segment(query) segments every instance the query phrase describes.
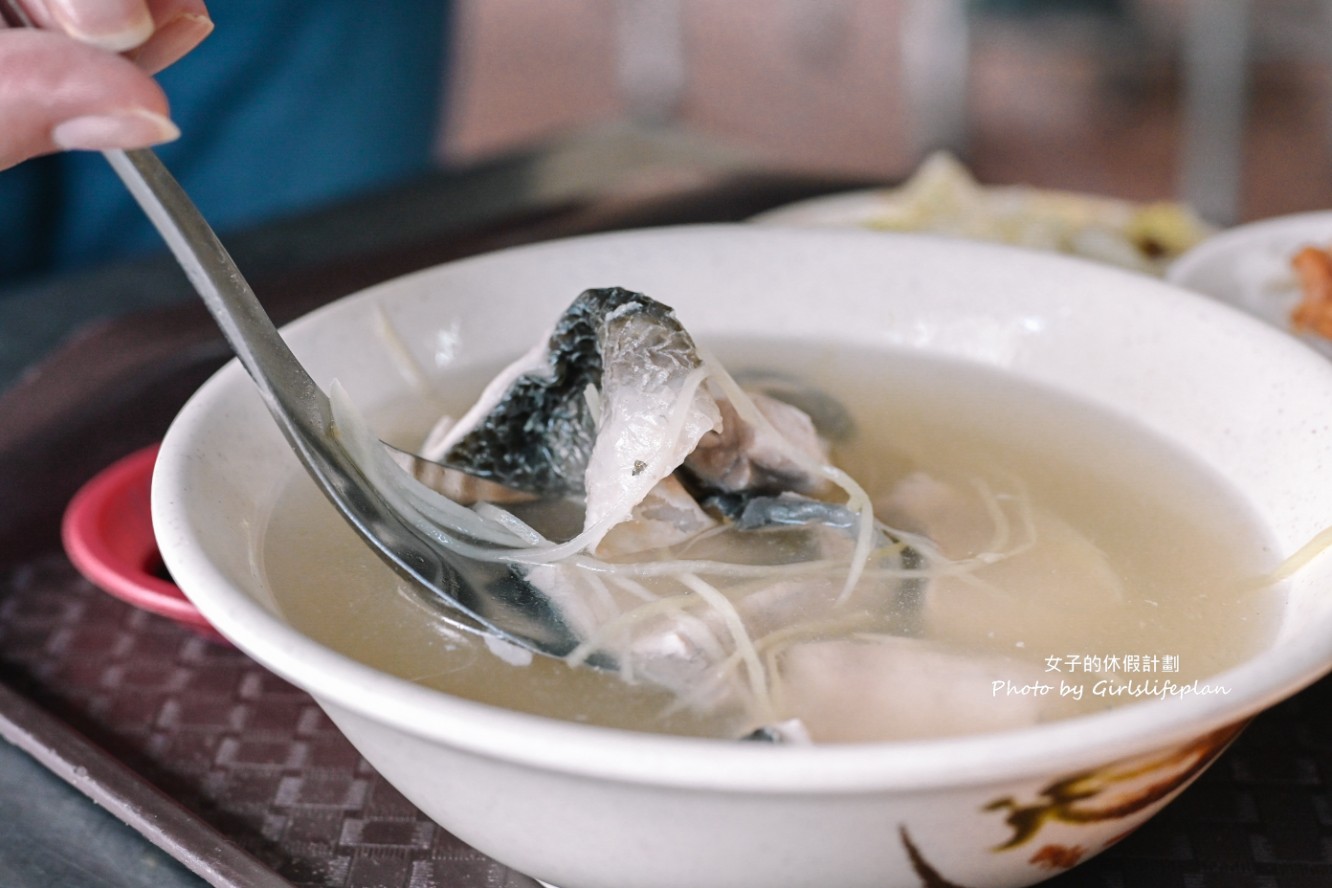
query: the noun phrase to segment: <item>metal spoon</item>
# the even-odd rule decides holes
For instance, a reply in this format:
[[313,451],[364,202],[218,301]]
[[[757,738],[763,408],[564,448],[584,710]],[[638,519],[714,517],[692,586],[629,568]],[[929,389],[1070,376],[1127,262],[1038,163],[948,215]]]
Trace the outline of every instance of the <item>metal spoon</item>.
[[272,417],[318,487],[375,553],[405,578],[433,593],[446,608],[444,618],[461,631],[500,638],[536,653],[560,657],[570,652],[579,642],[541,595],[507,565],[467,560],[418,530],[363,474],[338,440],[328,399],[287,345],[220,241],[188,196],[151,150],[104,151],[107,160],[160,233],[258,389]]
[[[444,618],[461,631],[500,638],[537,653],[562,657],[578,643],[541,595],[506,565],[474,562],[455,554],[418,530],[365,478],[336,437],[329,401],[284,342],[238,268],[193,202],[150,149],[129,151],[111,150],[102,152],[168,245],[239,359],[256,384],[272,416],[316,484],[378,556],[445,605]],[[36,28],[36,24],[17,0],[0,0],[0,23],[17,28]]]

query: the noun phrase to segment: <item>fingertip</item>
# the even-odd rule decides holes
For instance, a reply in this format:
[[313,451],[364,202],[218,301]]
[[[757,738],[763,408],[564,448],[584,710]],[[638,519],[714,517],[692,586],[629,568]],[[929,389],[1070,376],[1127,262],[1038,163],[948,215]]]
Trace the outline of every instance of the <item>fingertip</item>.
[[59,123],[52,128],[50,136],[53,145],[66,150],[99,150],[140,148],[172,141],[180,137],[180,130],[168,117],[144,108],[130,108],[77,116]]
[[170,66],[196,47],[211,34],[215,23],[206,15],[182,12],[159,26],[149,41],[128,56],[147,73],[156,73]]

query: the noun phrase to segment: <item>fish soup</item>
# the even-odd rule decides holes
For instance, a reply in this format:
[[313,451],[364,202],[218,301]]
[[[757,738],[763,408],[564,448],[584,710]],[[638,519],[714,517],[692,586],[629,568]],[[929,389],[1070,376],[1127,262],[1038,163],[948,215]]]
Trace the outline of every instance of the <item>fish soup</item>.
[[[581,607],[585,643],[564,660],[527,656],[458,632],[360,543],[303,476],[295,473],[272,509],[260,564],[274,598],[291,624],[330,647],[393,674],[463,697],[562,719],[631,729],[732,739],[771,728],[788,740],[827,743],[945,736],[1016,728],[1158,697],[1226,692],[1210,678],[1261,649],[1274,633],[1281,603],[1261,579],[1277,562],[1267,533],[1225,483],[1128,420],[982,367],[901,351],[850,349],[836,343],[736,341],[708,343],[743,384],[810,417],[831,464],[863,487],[876,524],[866,558],[856,562],[861,540],[838,495],[824,490],[762,499],[762,527],[750,532],[739,518],[719,522],[712,504],[702,511],[710,524],[686,535],[642,541],[626,523],[602,535],[585,562],[531,567],[531,582],[567,608]],[[418,399],[365,407],[378,433],[397,446],[418,451],[440,412],[462,417],[496,368],[476,368],[472,376],[450,375],[448,390],[474,396],[424,409]],[[599,645],[619,651],[620,669],[592,669],[584,661]],[[678,502],[653,504],[678,529]],[[787,518],[811,502],[821,511],[814,520]]]

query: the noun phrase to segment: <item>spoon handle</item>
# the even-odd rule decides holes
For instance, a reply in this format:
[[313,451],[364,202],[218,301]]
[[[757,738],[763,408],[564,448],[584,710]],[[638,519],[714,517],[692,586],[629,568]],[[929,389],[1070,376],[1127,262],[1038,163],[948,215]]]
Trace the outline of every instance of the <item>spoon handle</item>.
[[337,441],[329,399],[289,348],[222,243],[182,187],[150,149],[102,152],[163,238],[258,389],[267,409],[308,473],[340,513],[375,552],[408,579],[441,593],[447,609],[438,614],[456,628],[472,634],[491,634],[514,638],[459,601],[459,578],[455,570],[380,497]]
[[[562,622],[533,623],[530,612],[531,588],[506,565],[475,565],[459,559],[370,482],[340,441],[328,398],[287,345],[224,246],[185,191],[150,148],[102,152],[172,252],[254,384],[275,423],[317,486],[369,547],[402,576],[434,594],[441,607],[436,614],[460,632],[501,638],[533,651],[561,656],[575,645]],[[7,26],[30,28],[35,24],[16,0],[0,0],[0,19]],[[510,590],[510,600],[497,597],[490,590],[497,585]]]
[[[288,348],[231,257],[188,195],[150,149],[102,152],[169,247],[264,398],[286,437],[296,445],[303,434],[323,437],[331,422],[331,411],[326,397]],[[35,22],[18,0],[0,0],[0,22],[14,28],[37,28]]]
[[224,246],[187,194],[150,149],[126,151],[110,150],[104,156],[161,235],[255,384],[290,442],[303,449],[309,437],[323,438],[332,424],[329,401],[287,345]]

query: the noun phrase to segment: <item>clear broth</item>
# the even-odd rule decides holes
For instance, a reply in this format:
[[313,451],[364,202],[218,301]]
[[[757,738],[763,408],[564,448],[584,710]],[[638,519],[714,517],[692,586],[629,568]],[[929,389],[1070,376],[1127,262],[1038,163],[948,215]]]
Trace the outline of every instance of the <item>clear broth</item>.
[[[1153,697],[1147,684],[1183,686],[1202,681],[1249,657],[1270,642],[1280,612],[1276,592],[1245,582],[1272,569],[1277,560],[1270,536],[1226,482],[1129,420],[986,368],[892,351],[849,350],[841,346],[739,341],[715,349],[731,369],[771,366],[771,355],[782,354],[781,371],[835,396],[852,415],[855,432],[834,450],[834,460],[875,496],[906,474],[921,469],[964,486],[970,478],[1019,479],[1032,504],[1061,518],[1104,553],[1127,593],[1116,606],[1025,606],[1019,594],[1003,606],[1003,620],[958,619],[939,634],[950,651],[1023,664],[1012,686],[989,695],[1026,706],[1032,680],[1049,683],[1040,719],[1063,718]],[[301,473],[294,473],[272,509],[260,562],[272,595],[291,624],[321,643],[389,673],[465,698],[551,717],[634,730],[717,737],[732,737],[737,727],[731,715],[672,709],[672,694],[542,657],[525,666],[508,665],[476,640],[458,634],[361,544]],[[445,407],[456,414],[471,402],[420,406],[379,410],[373,418],[393,443],[411,447]],[[477,372],[469,387],[451,376],[449,389],[475,393],[492,374]],[[1095,691],[1136,681],[1140,693]],[[1080,700],[1060,695],[1060,685],[1082,685]],[[877,739],[919,735],[907,726]],[[1127,671],[1127,657],[1153,668]],[[1111,656],[1120,663],[1115,671],[1103,668]]]

